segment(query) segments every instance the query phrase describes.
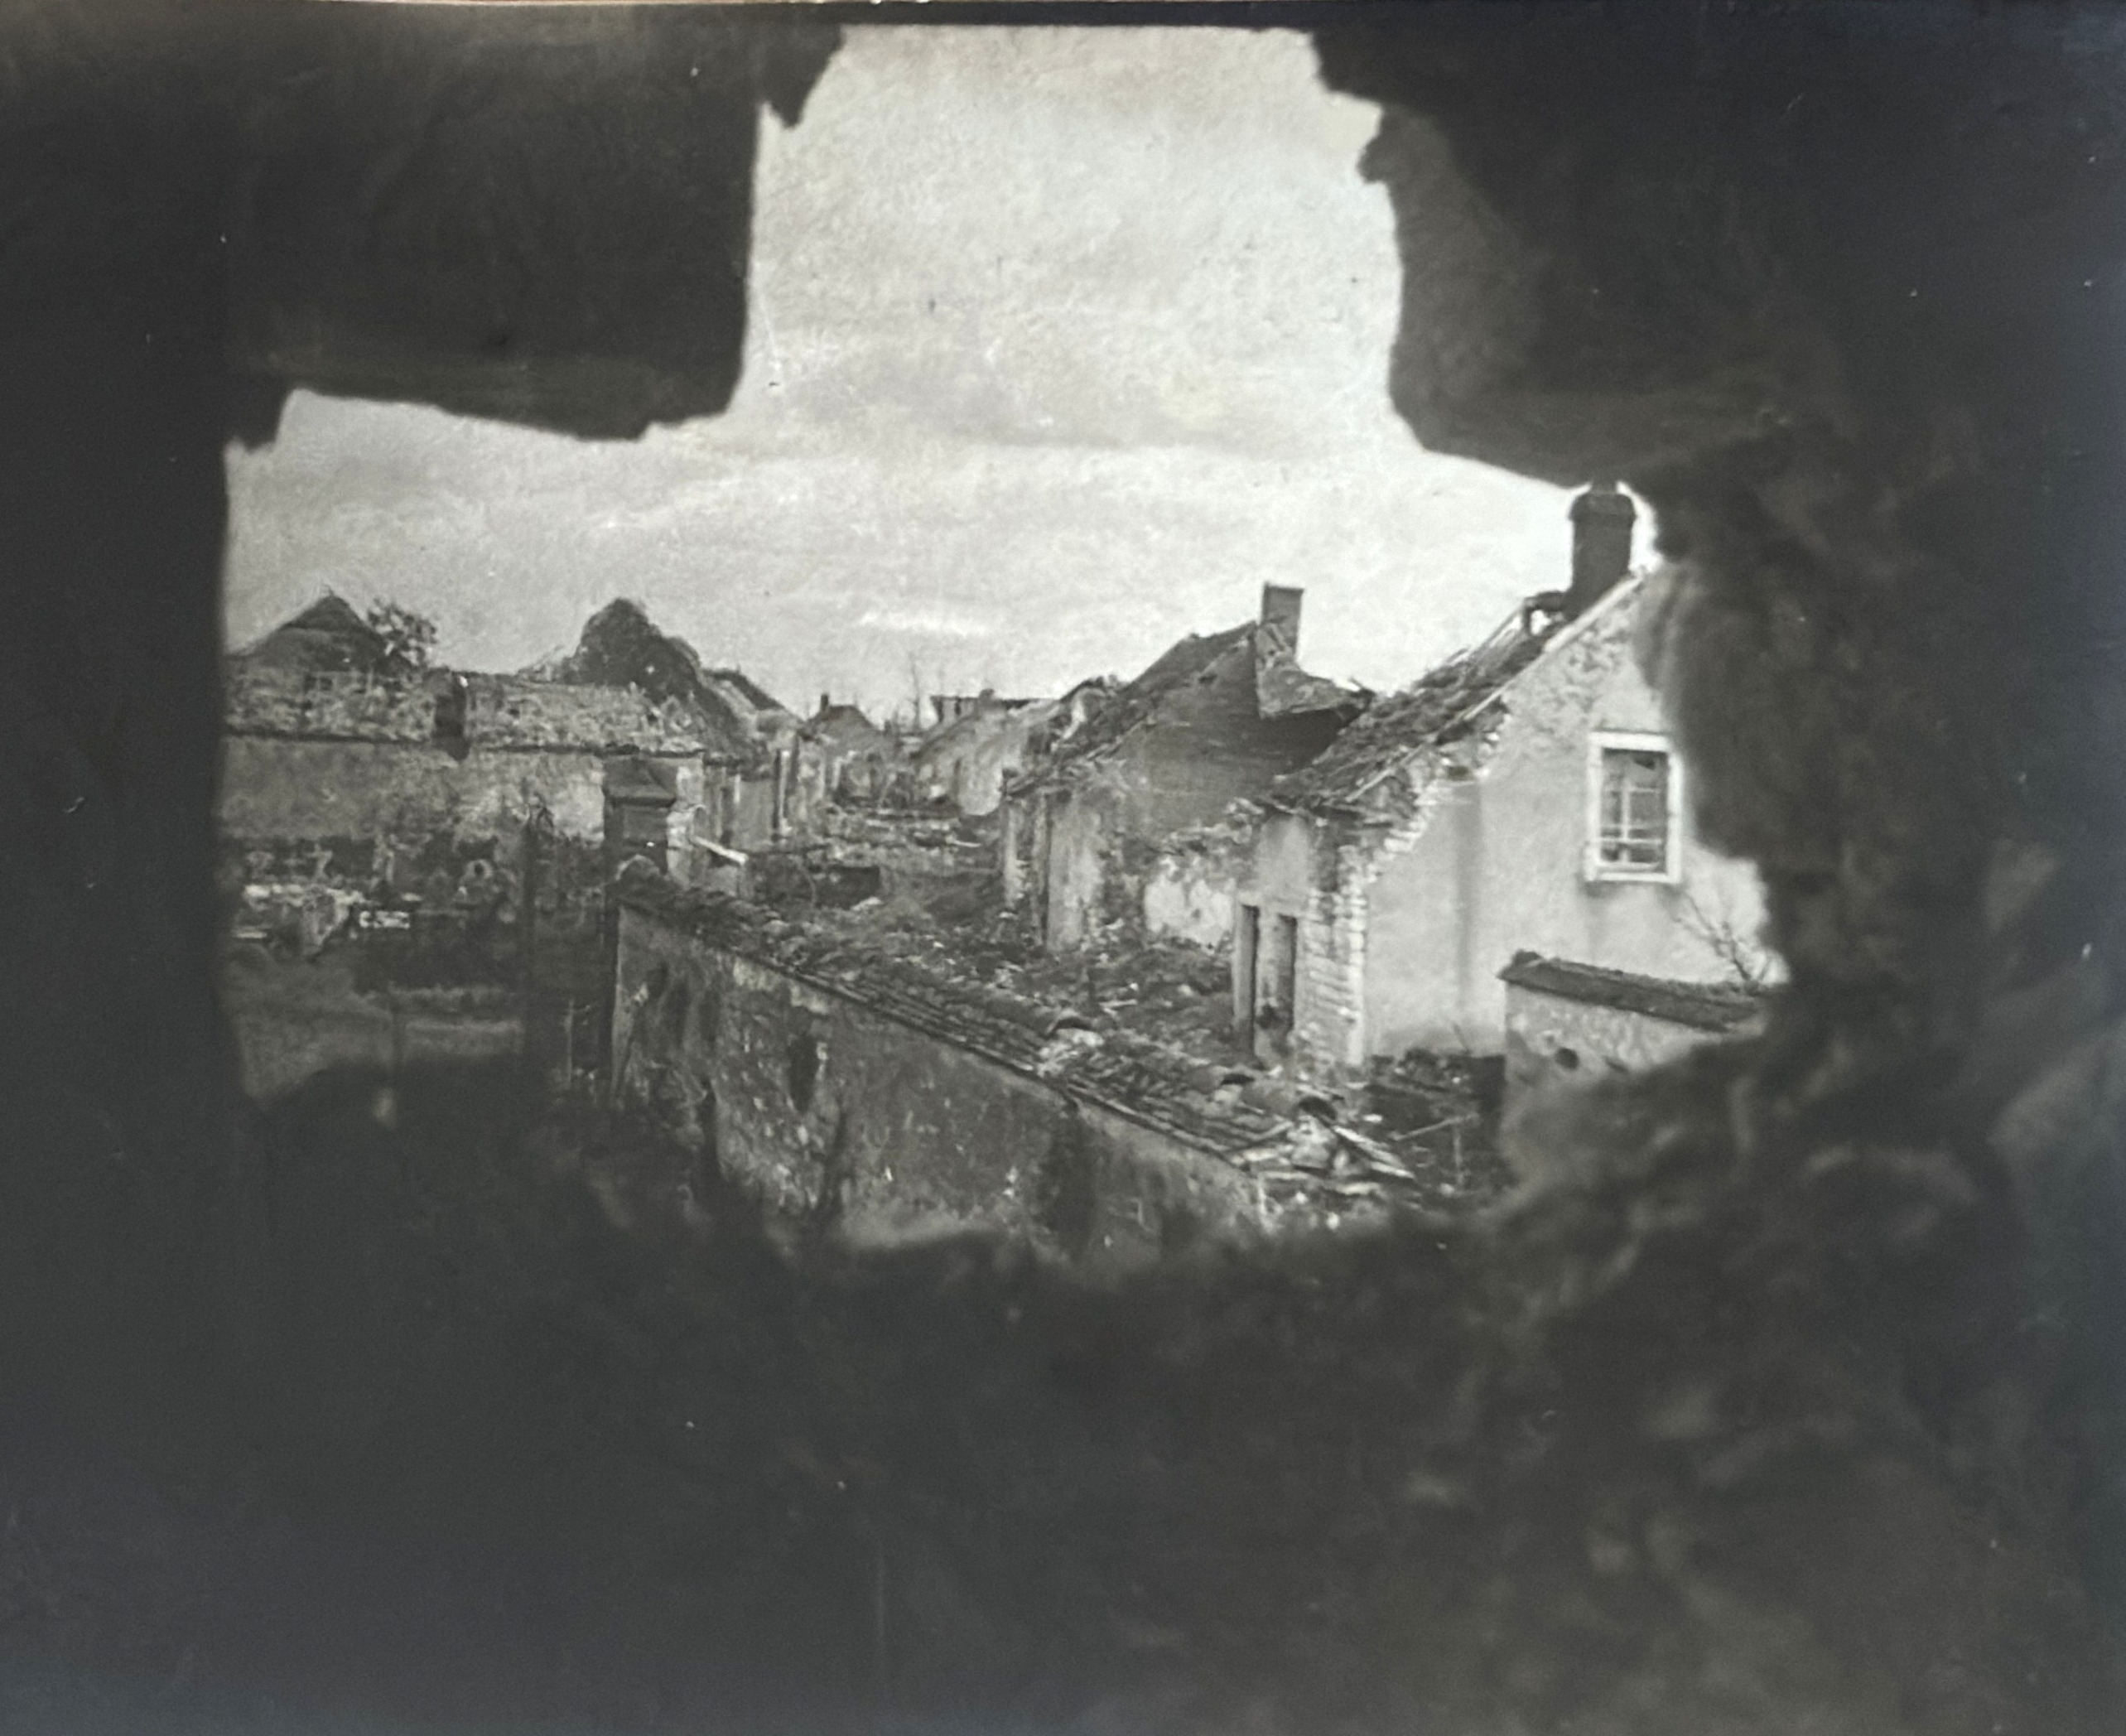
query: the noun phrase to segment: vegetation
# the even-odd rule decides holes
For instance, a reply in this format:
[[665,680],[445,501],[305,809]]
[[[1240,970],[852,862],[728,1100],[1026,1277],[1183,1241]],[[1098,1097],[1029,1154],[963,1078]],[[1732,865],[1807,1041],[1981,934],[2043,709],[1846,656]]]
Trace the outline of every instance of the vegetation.
[[383,639],[388,663],[398,669],[423,671],[431,666],[438,628],[431,618],[396,603],[386,600],[376,603],[364,615],[366,624]]

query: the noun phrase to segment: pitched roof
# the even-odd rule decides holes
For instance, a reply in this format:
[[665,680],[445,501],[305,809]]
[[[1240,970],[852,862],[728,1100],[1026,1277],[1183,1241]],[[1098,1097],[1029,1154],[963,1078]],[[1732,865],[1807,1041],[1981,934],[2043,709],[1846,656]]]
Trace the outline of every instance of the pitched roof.
[[749,705],[756,710],[785,711],[788,709],[740,669],[734,668],[719,668],[704,671],[705,675],[734,690]]
[[[1105,754],[1161,710],[1168,698],[1232,658],[1246,657],[1251,663],[1258,712],[1267,718],[1312,712],[1360,711],[1372,697],[1365,691],[1310,674],[1298,668],[1287,635],[1273,624],[1250,621],[1221,633],[1189,636],[1177,643],[1137,678],[1119,687],[1077,730],[1013,783],[1013,788],[1033,788]],[[1087,682],[1073,689],[1065,700],[1093,683]]]
[[239,655],[243,661],[261,666],[319,670],[371,670],[381,668],[388,661],[388,647],[382,634],[364,620],[345,600],[330,592],[268,633]]
[[1629,1011],[1695,1029],[1723,1033],[1738,1030],[1764,1010],[1768,997],[1765,991],[1728,983],[1691,982],[1655,977],[1521,952],[1498,975],[1507,983],[1564,998]]
[[1372,697],[1337,682],[1305,672],[1299,664],[1293,635],[1285,622],[1264,620],[1253,624],[1252,642],[1255,653],[1257,704],[1261,716],[1274,717],[1357,707]]
[[1446,745],[1466,734],[1515,681],[1545,654],[1579,636],[1587,625],[1640,585],[1637,576],[1626,579],[1573,620],[1542,630],[1526,626],[1525,610],[1517,610],[1483,641],[1452,657],[1399,692],[1378,699],[1314,760],[1272,784],[1269,799],[1273,805],[1314,812],[1365,813],[1394,774],[1423,750]]
[[867,747],[877,746],[890,738],[854,703],[828,704],[810,721],[809,726],[813,732],[842,744],[857,743]]

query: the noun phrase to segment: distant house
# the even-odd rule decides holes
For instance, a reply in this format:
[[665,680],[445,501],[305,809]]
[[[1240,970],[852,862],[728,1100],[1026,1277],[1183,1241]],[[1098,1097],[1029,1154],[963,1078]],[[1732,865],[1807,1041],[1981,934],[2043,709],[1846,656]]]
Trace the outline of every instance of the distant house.
[[806,726],[806,734],[820,760],[827,794],[832,798],[865,801],[875,799],[883,793],[899,756],[899,741],[854,704],[834,702],[829,694],[822,693],[819,708]]
[[549,683],[528,678],[394,667],[381,653],[381,642],[344,605],[316,605],[227,663],[219,825],[231,849],[272,858],[308,859],[314,872],[346,881],[401,886],[477,858],[494,867],[513,861],[525,827],[538,814],[562,838],[595,846],[605,837],[609,768],[652,766],[673,806],[691,811],[702,793],[701,735],[682,707],[655,705],[634,688]]
[[1509,1117],[1541,1091],[1658,1064],[1708,1040],[1743,1034],[1759,1025],[1766,1006],[1763,992],[1734,983],[1684,982],[1523,953],[1518,955],[1499,973],[1506,988],[1505,1107]]
[[1005,784],[1044,754],[1073,738],[1109,696],[1112,686],[1101,677],[1076,685],[1059,699],[1044,701],[1000,699],[987,692],[964,707],[954,701],[952,711],[914,748],[909,757],[917,796],[926,802],[949,802],[959,813],[978,817],[997,811]]
[[1304,673],[1295,660],[1302,595],[1296,588],[1267,586],[1259,619],[1217,634],[1185,639],[1092,713],[1083,727],[1006,786],[1000,860],[1007,899],[1033,899],[1045,945],[1056,951],[1082,945],[1092,925],[1111,917],[1141,920],[1144,880],[1161,846],[1179,832],[1217,820],[1237,800],[1265,794],[1276,778],[1313,760],[1365,705],[1365,694]]
[[1506,990],[1498,972],[1521,951],[1663,979],[1715,983],[1764,962],[1754,943],[1762,907],[1754,868],[1708,850],[1690,831],[1683,769],[1634,653],[1635,624],[1648,579],[1625,575],[1630,539],[1616,538],[1615,494],[1581,497],[1573,588],[1537,599],[1482,644],[1451,660],[1403,692],[1379,700],[1316,760],[1267,790],[1238,896],[1234,963],[1235,1013],[1264,1059],[1324,1077],[1414,1048],[1497,1054],[1506,1042]]

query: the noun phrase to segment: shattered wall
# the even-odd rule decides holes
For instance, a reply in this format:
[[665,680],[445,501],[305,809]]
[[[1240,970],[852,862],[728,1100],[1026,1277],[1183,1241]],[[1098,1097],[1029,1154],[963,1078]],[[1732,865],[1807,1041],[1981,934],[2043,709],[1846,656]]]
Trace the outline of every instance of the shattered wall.
[[1032,751],[1033,737],[1052,725],[1058,706],[1053,702],[1008,706],[989,700],[977,702],[976,710],[955,720],[915,749],[910,759],[920,793],[925,799],[949,801],[962,813],[980,817],[996,811],[1005,781],[1024,768]]
[[[1290,1063],[1304,1076],[1333,1080],[1362,1069],[1367,1056],[1362,1016],[1367,951],[1362,890],[1363,855],[1304,815],[1265,808],[1260,816],[1235,888],[1237,901],[1260,911],[1263,923],[1282,915],[1299,923],[1292,1030],[1282,1044],[1258,1030],[1255,1039],[1258,1056],[1270,1064]],[[1235,1016],[1250,1026],[1255,1023],[1249,1001],[1260,999],[1260,984],[1241,981],[1244,962],[1236,954]]]

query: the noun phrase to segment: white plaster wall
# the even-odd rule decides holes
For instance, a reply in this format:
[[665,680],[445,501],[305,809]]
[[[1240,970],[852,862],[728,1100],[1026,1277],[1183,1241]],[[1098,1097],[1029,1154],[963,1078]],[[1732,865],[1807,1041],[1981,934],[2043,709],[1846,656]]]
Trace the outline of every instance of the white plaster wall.
[[1395,1054],[1411,1046],[1497,1054],[1505,1045],[1506,991],[1497,974],[1521,950],[1685,981],[1733,980],[1733,970],[1707,933],[1709,922],[1752,938],[1762,922],[1762,893],[1753,866],[1710,851],[1685,821],[1680,883],[1588,882],[1584,877],[1588,738],[1593,731],[1661,731],[1661,706],[1631,656],[1632,610],[1616,608],[1535,665],[1510,690],[1491,750],[1466,782],[1441,778],[1431,786],[1438,805],[1422,827],[1377,855],[1368,888],[1364,1012],[1366,1049],[1373,1054]]

